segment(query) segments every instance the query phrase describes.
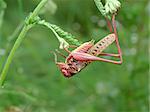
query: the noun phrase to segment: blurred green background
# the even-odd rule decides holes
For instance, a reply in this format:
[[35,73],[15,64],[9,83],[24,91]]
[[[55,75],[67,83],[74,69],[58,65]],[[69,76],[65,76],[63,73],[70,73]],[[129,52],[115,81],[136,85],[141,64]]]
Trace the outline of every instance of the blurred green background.
[[[147,0],[125,0],[127,1],[120,0],[122,6],[116,18],[117,20],[117,24],[119,39],[123,53],[123,59],[124,61],[122,65],[117,65],[101,62],[94,62],[87,67],[80,73],[69,79],[64,78],[58,69],[54,62],[54,56],[49,52],[59,48],[59,44],[53,33],[43,26],[36,26],[28,32],[23,42],[17,51],[10,67],[4,89],[0,89],[0,112],[148,112],[148,71],[149,67],[148,58],[148,31],[149,33],[148,24],[148,11],[150,14],[150,2]],[[99,12],[95,5],[93,0],[54,0],[55,5],[49,6],[47,12],[41,15],[41,17],[50,22],[59,26],[66,31],[70,32],[74,35],[81,41],[85,42],[94,39],[97,41],[109,34],[104,17]],[[20,27],[25,18],[36,6],[40,0],[5,0],[7,7],[5,10],[2,27],[0,31],[0,72],[11,48],[18,36],[13,36],[16,28]],[[112,46],[106,51],[111,52],[115,52]]]

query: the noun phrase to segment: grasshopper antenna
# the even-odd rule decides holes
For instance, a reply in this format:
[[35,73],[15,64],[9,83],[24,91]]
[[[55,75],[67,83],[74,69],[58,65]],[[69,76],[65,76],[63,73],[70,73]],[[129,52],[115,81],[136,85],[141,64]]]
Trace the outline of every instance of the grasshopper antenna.
[[67,57],[63,54],[57,49],[54,50],[61,56],[65,58]]
[[53,51],[50,52],[54,55],[54,62],[57,63],[57,56],[55,52]]

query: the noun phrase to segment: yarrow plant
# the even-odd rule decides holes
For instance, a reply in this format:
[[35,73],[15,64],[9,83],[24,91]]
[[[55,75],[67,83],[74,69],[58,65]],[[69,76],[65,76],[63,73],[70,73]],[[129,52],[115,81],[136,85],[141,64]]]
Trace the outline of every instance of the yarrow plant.
[[106,3],[104,7],[105,7],[105,10],[106,14],[107,14],[112,13],[110,14],[116,13],[117,10],[121,7],[121,3],[117,0],[106,0]]
[[[55,11],[57,7],[56,6],[52,0],[41,0],[41,1],[34,10],[34,11],[30,13],[28,17],[25,19],[23,28],[22,29],[11,50],[4,66],[2,72],[0,76],[0,86],[3,86],[6,76],[7,73],[10,65],[17,49],[18,49],[21,43],[25,37],[26,33],[33,27],[38,24],[40,25],[44,25],[45,26],[53,32],[57,38],[60,44],[59,48],[61,49],[68,48],[71,43],[71,45],[75,45],[77,46],[81,45],[81,42],[80,42],[71,34],[67,32],[66,32],[56,25],[49,23],[44,20],[40,19],[39,15],[40,13],[44,13],[47,10],[51,11],[47,8],[49,8],[49,5],[46,5],[47,3],[51,5],[54,9]],[[96,4],[96,5],[103,16],[108,17],[109,17],[109,14],[111,14],[115,13],[120,6],[121,5],[119,1],[117,0],[106,0],[106,3],[104,7],[102,3],[101,4],[101,0],[94,0]],[[43,9],[44,5],[47,9]],[[4,0],[0,0],[1,3]],[[53,10],[52,13],[54,13]],[[4,8],[6,8],[5,6]]]
[[69,46],[69,44],[75,45],[78,46],[82,43],[80,42],[76,39],[75,38],[71,33],[66,32],[59,27],[59,26],[49,23],[44,20],[42,20],[38,22],[38,24],[46,26],[48,28],[54,33],[58,40],[60,44],[59,48],[61,49],[66,48],[70,47]]
[[110,15],[116,13],[119,8],[121,7],[121,3],[117,0],[105,0],[105,5],[102,4],[101,0],[94,0],[95,3],[100,12],[103,16],[108,18],[109,19],[110,19]]
[[[65,32],[57,26],[55,25],[49,24],[49,23],[44,21],[39,18],[38,14],[42,12],[42,14],[44,10],[41,9],[45,6],[45,4],[48,2],[49,4],[51,0],[42,0],[34,10],[33,12],[29,14],[29,16],[25,19],[24,24],[24,26],[21,31],[13,47],[10,52],[3,69],[1,74],[0,77],[0,85],[1,87],[4,83],[8,70],[13,58],[16,51],[25,37],[26,33],[35,25],[37,24],[41,24],[46,26],[53,31],[53,32],[58,39],[60,43],[60,47],[61,49],[65,47],[68,47],[69,43],[65,41],[68,40],[70,42],[77,43],[78,46],[79,44],[77,39],[73,39],[72,37],[73,37],[72,35],[66,32]],[[52,2],[54,7],[54,4],[52,1],[51,4]],[[3,3],[5,3],[4,1]],[[63,39],[64,38],[66,39]]]

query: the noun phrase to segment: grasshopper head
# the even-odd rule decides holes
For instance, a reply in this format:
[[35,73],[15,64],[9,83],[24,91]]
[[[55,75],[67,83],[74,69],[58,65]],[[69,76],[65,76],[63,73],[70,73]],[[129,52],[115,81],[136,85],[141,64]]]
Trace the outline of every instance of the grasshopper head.
[[69,78],[70,77],[74,75],[75,73],[72,72],[69,65],[65,63],[57,63],[57,65],[64,76]]

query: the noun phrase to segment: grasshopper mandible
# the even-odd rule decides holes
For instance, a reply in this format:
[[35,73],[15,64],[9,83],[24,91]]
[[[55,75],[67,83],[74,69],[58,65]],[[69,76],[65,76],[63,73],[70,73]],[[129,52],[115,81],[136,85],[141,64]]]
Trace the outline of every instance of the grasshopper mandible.
[[[57,62],[57,58],[55,53],[54,52],[55,58],[56,65],[57,65],[64,76],[69,78],[70,77],[81,71],[84,68],[90,63],[93,61],[100,61],[107,62],[115,64],[122,64],[122,55],[118,39],[116,27],[115,20],[115,15],[113,15],[112,18],[112,26],[109,20],[107,20],[108,26],[111,33],[113,28],[113,33],[110,34],[102,39],[94,45],[94,41],[86,42],[81,45],[71,52],[67,49],[64,49],[70,54],[66,57],[62,54],[60,55],[62,55],[66,58],[65,63],[61,62]],[[113,43],[114,42],[115,42],[118,50],[118,54],[102,53],[107,47]],[[98,57],[96,57],[100,55],[106,56],[110,56],[115,57],[120,59],[119,61],[111,60],[103,58]]]

